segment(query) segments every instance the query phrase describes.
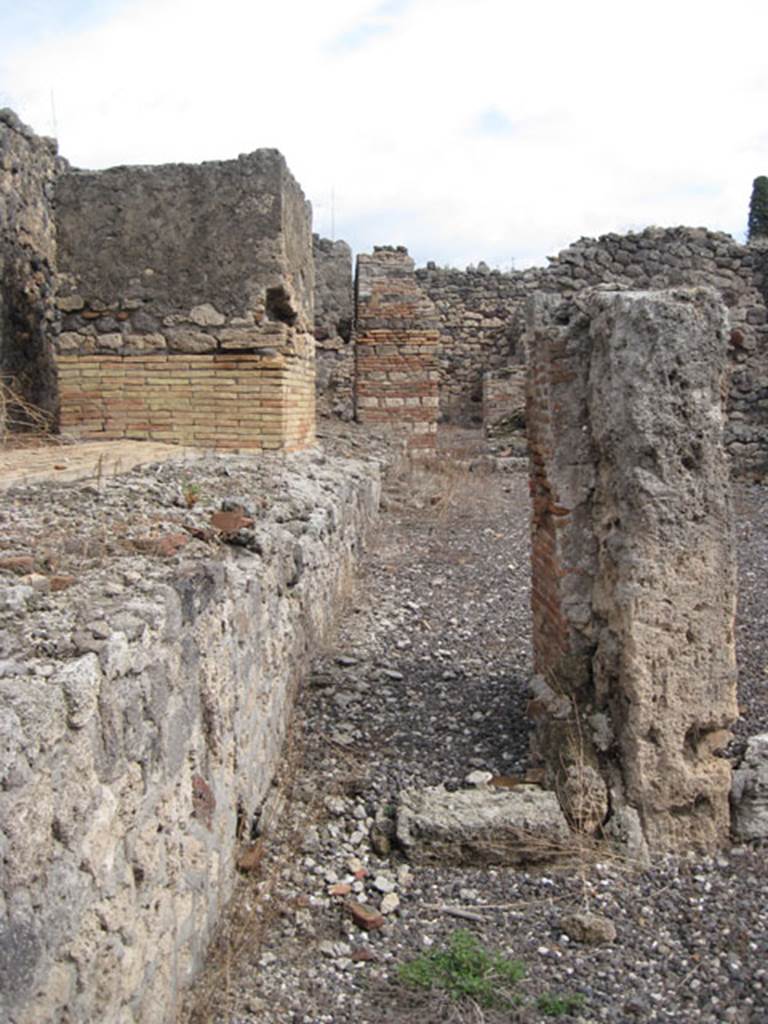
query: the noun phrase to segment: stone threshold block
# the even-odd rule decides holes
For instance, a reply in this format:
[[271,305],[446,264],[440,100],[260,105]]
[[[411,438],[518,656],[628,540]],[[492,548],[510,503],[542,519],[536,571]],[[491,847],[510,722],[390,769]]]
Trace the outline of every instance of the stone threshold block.
[[476,788],[449,792],[442,786],[405,790],[400,795],[397,808],[397,840],[413,863],[431,863],[468,865],[491,864],[516,865],[550,862],[561,858],[572,847],[570,830],[554,794],[532,785],[521,785],[512,790],[483,785]]
[[728,468],[722,441],[727,342],[727,316],[715,293],[706,289],[634,292],[597,288],[568,301],[552,296],[536,295],[530,310],[527,415],[531,470],[534,651],[537,677],[530,709],[536,720],[535,745],[571,824],[593,834],[615,834],[654,851],[716,847],[729,837],[729,763],[718,754],[737,715],[734,628],[736,581]]

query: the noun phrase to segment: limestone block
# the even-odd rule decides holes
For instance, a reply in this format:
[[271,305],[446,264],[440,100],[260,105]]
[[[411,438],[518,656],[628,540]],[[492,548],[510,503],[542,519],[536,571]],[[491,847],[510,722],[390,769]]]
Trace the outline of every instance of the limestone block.
[[561,855],[569,843],[570,831],[555,794],[533,786],[522,785],[513,789],[497,789],[488,785],[449,793],[443,786],[404,790],[400,795],[397,807],[397,837],[411,860],[424,863],[437,862],[460,864],[518,864],[550,861]]
[[97,709],[102,676],[98,656],[93,653],[89,653],[61,667],[57,677],[62,689],[67,709],[68,724],[75,729],[82,729],[91,718]]
[[226,317],[221,313],[210,303],[205,303],[194,307],[190,310],[189,319],[198,326],[220,326],[226,322]]
[[168,331],[166,337],[168,350],[173,351],[191,353],[199,353],[213,351],[217,349],[217,342],[215,337],[200,331],[194,331],[187,329],[173,329]]

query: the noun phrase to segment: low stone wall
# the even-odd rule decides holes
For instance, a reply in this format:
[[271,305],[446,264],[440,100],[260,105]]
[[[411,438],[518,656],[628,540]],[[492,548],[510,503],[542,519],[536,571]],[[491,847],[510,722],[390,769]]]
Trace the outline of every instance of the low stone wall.
[[[57,158],[56,141],[38,137],[9,110],[0,110],[0,377],[26,402],[41,410],[55,423],[58,406],[56,375],[50,336],[56,324],[55,285],[56,236],[52,204],[55,180],[65,163]],[[21,407],[0,408],[0,428],[22,427],[29,422]]]
[[536,742],[570,822],[591,833],[603,830],[635,846],[655,849],[714,848],[728,839],[730,768],[716,753],[729,740],[728,728],[737,716],[734,634],[735,566],[728,466],[722,442],[728,331],[726,313],[713,290],[697,289],[643,293],[596,289],[579,293],[570,300],[541,295],[534,302],[528,342],[530,351],[528,417],[532,503],[532,613],[536,676],[531,711],[537,722]]
[[410,450],[435,449],[439,400],[437,358],[439,336],[435,309],[416,283],[413,262],[405,248],[376,247],[373,254],[358,256],[356,283],[355,361],[355,414],[360,422],[391,428],[404,434]]
[[22,502],[25,516],[12,518],[0,571],[0,830],[3,868],[0,889],[0,1017],[11,1024],[50,1024],[66,1021],[106,1024],[156,1024],[173,1021],[181,992],[197,971],[222,910],[233,890],[238,842],[247,839],[276,771],[293,701],[311,654],[327,632],[352,575],[359,546],[376,513],[379,490],[378,464],[338,459],[311,452],[285,457],[211,456],[149,468],[93,484],[39,485],[10,492],[0,500],[0,514]]

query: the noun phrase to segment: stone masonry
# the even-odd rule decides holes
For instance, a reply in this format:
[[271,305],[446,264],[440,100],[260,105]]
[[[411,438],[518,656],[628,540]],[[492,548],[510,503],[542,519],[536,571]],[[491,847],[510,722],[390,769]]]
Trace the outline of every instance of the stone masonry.
[[432,262],[425,268],[416,270],[417,281],[438,310],[440,322],[440,415],[443,420],[465,424],[478,423],[481,417],[482,385],[483,372],[506,366],[510,362],[521,361],[517,352],[517,342],[524,329],[524,311],[531,275],[490,270],[484,264],[463,271],[438,267]]
[[315,275],[315,305],[314,328],[316,343],[316,376],[318,397],[327,396],[332,412],[346,416],[351,415],[352,407],[354,368],[354,353],[351,339],[354,310],[352,255],[349,245],[341,240],[334,241],[313,235],[313,248]]
[[392,428],[407,435],[407,447],[412,451],[428,451],[435,447],[439,399],[438,394],[439,375],[437,361],[439,336],[436,309],[416,283],[413,261],[403,247],[375,247],[373,255],[359,255],[357,263],[355,345],[356,370],[355,383],[355,413],[360,422]]
[[61,390],[61,424],[65,432],[84,439],[141,438],[229,448],[252,447],[292,450],[312,442],[314,435],[313,269],[309,207],[277,150],[261,150],[231,161],[152,167],[122,167],[100,172],[71,171],[60,176],[56,192],[59,276],[58,305],[64,320],[56,344]]
[[[58,318],[54,300],[56,237],[51,205],[56,177],[63,163],[56,157],[57,149],[54,140],[36,137],[9,109],[0,112],[0,379],[24,400],[47,415],[51,423],[55,423],[58,405],[56,374],[50,336]],[[0,405],[0,432],[5,428],[23,427],[28,422],[22,409],[15,406],[4,411]]]
[[768,247],[763,241],[743,246],[727,235],[700,228],[650,228],[638,233],[604,235],[597,239],[581,239],[550,260],[550,267],[501,273],[482,266],[464,271],[437,268],[432,264],[416,272],[418,281],[438,310],[440,334],[440,417],[464,422],[479,421],[483,373],[526,361],[522,344],[527,300],[536,290],[570,296],[585,288],[609,282],[630,289],[659,289],[681,286],[702,286],[715,288],[728,310],[730,379],[725,442],[736,470],[764,473],[768,467]]
[[726,314],[713,290],[696,289],[641,293],[595,289],[579,293],[569,300],[539,294],[531,313],[528,418],[531,465],[534,652],[536,675],[531,711],[537,721],[536,745],[571,823],[591,833],[600,830],[654,850],[718,846],[728,836],[730,772],[727,761],[716,756],[737,714],[734,640],[735,570],[727,464],[722,443],[728,333]]
[[[375,517],[379,491],[378,464],[304,452],[274,459],[222,453],[135,470],[127,475],[71,484],[51,482],[7,491],[0,498],[0,521],[21,562],[37,563],[38,572],[14,577],[5,559],[0,581],[0,1017],[7,1024],[167,1024],[175,1020],[184,988],[193,980],[235,885],[237,858],[255,825],[269,832],[269,796],[280,765],[293,702],[314,650],[327,636],[352,577],[360,546]],[[192,510],[173,503],[189,476],[200,484],[201,500]],[[70,572],[67,589],[56,585],[39,558],[46,551]]]
[[514,364],[495,371],[488,370],[483,376],[482,405],[482,419],[486,437],[499,439],[519,437],[524,444],[526,392],[526,368],[524,364]]

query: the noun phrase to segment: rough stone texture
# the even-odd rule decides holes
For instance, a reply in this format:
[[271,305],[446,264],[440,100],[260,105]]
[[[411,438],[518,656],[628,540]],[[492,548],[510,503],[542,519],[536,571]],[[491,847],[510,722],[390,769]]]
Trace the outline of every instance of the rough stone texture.
[[439,367],[440,371],[440,417],[444,420],[461,424],[477,423],[481,420],[482,380],[484,371],[500,368],[519,358],[518,343],[524,328],[524,310],[526,298],[538,281],[538,272],[502,273],[496,270],[490,271],[482,263],[479,268],[470,267],[465,271],[438,267],[430,262],[427,267],[416,271],[417,282],[438,309],[440,337]]
[[[247,838],[275,775],[294,695],[313,650],[326,634],[349,580],[359,545],[374,516],[379,490],[377,465],[308,453],[272,462],[220,457],[194,461],[192,470],[209,502],[215,487],[239,487],[242,495],[221,504],[229,508],[243,503],[257,523],[224,543],[182,535],[181,555],[136,554],[124,535],[179,515],[205,522],[206,510],[175,511],[168,498],[187,479],[184,465],[171,463],[98,484],[49,485],[6,492],[0,508],[4,529],[19,537],[31,520],[30,540],[40,545],[44,521],[46,551],[82,566],[66,594],[38,591],[31,576],[0,579],[0,829],[0,1017],[11,1024],[39,1024],[44,1021],[164,1022],[174,1020],[180,993],[198,968],[216,923],[233,889],[238,840]],[[70,536],[88,516],[94,518],[95,535]],[[114,553],[105,562],[93,553],[99,543]],[[103,515],[110,525],[99,542],[98,519]]]
[[327,395],[333,413],[351,415],[354,372],[354,351],[351,341],[354,312],[352,253],[347,242],[322,238],[315,234],[313,238],[313,249],[315,273],[315,305],[314,328],[316,343],[317,369],[316,381],[318,393]]
[[406,434],[408,446],[412,451],[435,448],[439,399],[437,357],[439,336],[435,308],[416,283],[413,261],[403,247],[376,247],[372,253],[358,256],[356,280],[355,365],[355,415],[360,422],[393,428]]
[[59,177],[56,194],[59,247],[59,307],[64,317],[57,343],[62,379],[62,423],[69,432],[85,438],[132,437],[233,446],[298,448],[314,439],[313,267],[309,207],[277,150],[260,150],[231,161],[152,167],[121,167],[99,172],[72,171]]
[[416,863],[467,864],[519,864],[545,862],[558,858],[569,847],[570,831],[554,794],[534,786],[521,785],[513,789],[498,789],[488,786],[450,792],[442,786],[404,790],[399,797],[397,809],[397,838],[409,858]]
[[[53,186],[61,166],[54,140],[38,137],[9,110],[0,110],[0,377],[26,401],[44,411],[54,423],[58,406],[56,375],[50,337],[57,315],[54,298],[56,247],[56,235],[52,215]],[[25,417],[22,410],[15,407],[0,411],[0,420],[6,419],[10,428],[24,425]]]
[[493,371],[487,371],[483,376],[482,405],[482,416],[483,426],[486,437],[494,439],[510,439],[520,437],[524,443],[526,391],[526,369],[524,364],[517,364]]
[[649,848],[713,847],[728,837],[730,769],[715,752],[727,743],[727,729],[737,716],[734,642],[735,570],[727,464],[722,444],[724,386],[728,329],[724,310],[710,289],[641,293],[595,289],[564,301],[555,296],[537,296],[531,313],[528,424],[531,459],[534,652],[537,673],[531,710],[537,720],[537,743],[570,821],[591,833],[604,825],[635,843],[639,824]]
[[550,260],[550,267],[505,273],[472,267],[465,271],[437,269],[433,264],[416,272],[419,283],[438,308],[440,335],[440,411],[443,418],[478,421],[483,371],[526,360],[522,339],[527,299],[536,291],[554,292],[569,298],[583,288],[609,283],[640,290],[685,286],[707,286],[717,290],[729,312],[731,377],[725,442],[737,469],[764,474],[768,468],[768,268],[768,246],[762,241],[743,246],[727,235],[700,228],[652,228],[626,235],[608,234],[596,239],[581,239]]
[[750,738],[742,762],[734,772],[731,797],[733,812],[733,831],[736,837],[741,840],[768,839],[768,732]]

